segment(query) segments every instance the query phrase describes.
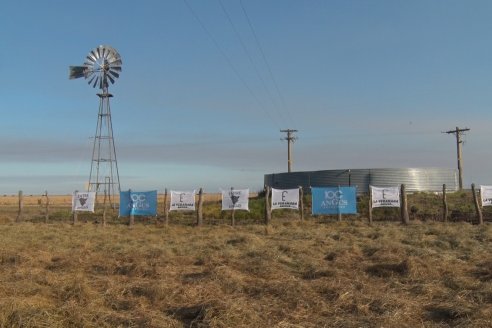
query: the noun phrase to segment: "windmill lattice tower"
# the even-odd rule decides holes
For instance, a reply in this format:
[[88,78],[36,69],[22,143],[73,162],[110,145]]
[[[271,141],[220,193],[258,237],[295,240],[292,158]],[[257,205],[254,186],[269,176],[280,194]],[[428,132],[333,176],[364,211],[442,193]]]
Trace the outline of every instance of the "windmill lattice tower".
[[120,190],[120,182],[112,124],[110,104],[110,98],[114,96],[108,92],[109,82],[113,84],[120,74],[121,70],[122,61],[120,56],[116,50],[110,46],[104,45],[100,45],[88,54],[84,63],[82,66],[70,66],[69,71],[69,79],[74,79],[84,77],[93,88],[98,88],[102,91],[97,94],[99,98],[99,109],[96,130],[94,138],[91,165],[88,184],[87,191],[103,192],[108,195],[110,204],[114,203],[114,195],[119,194]]

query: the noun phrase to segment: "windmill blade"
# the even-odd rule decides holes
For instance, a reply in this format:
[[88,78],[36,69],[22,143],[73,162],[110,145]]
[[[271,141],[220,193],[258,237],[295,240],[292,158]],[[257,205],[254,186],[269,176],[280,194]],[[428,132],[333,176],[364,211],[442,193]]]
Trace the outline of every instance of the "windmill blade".
[[98,75],[97,74],[94,82],[93,87],[96,88],[97,83],[98,85],[99,79],[100,79]]
[[109,69],[110,70],[120,72],[122,71],[121,66],[111,66],[110,64]]
[[69,69],[69,79],[74,79],[78,78],[83,77],[86,75],[86,71],[87,67],[83,66],[70,66]]
[[120,55],[116,52],[117,51],[113,49],[111,52],[111,57],[115,59],[121,59]]
[[92,70],[94,69],[88,68],[87,67],[85,74],[85,78],[87,79],[93,76],[96,72],[97,71]]
[[103,86],[107,86],[107,82],[105,78],[101,77],[100,77],[99,81],[100,80],[99,88],[102,89],[105,87]]
[[99,59],[101,57],[100,48],[98,48],[100,47],[96,48],[97,56],[96,58]]
[[86,59],[85,63],[88,64],[92,65],[92,64],[96,62],[96,59],[92,54],[91,52],[87,57],[86,55]]
[[118,60],[120,59],[119,55],[114,53],[115,52],[110,52],[107,57],[107,59],[111,61]]
[[119,78],[119,74],[115,72],[110,69],[108,72],[108,74],[112,75],[114,78]]
[[93,50],[89,53],[88,57],[92,58],[93,62],[96,62],[98,57],[95,51]]
[[94,75],[89,79],[88,83],[90,86],[92,82],[96,77],[96,75]]
[[122,71],[121,66],[110,66],[110,70],[112,70],[120,72]]
[[115,80],[108,74],[105,76],[110,80],[113,85],[115,81]]
[[89,67],[93,67],[96,63],[94,60],[93,62],[91,58],[90,60],[86,60],[84,63],[85,66]]
[[121,66],[122,64],[122,63],[121,59],[117,59],[113,61],[109,61],[109,64],[115,66]]
[[106,57],[106,58],[108,62],[108,63],[112,63],[118,60],[118,58],[111,54],[108,54],[110,55]]

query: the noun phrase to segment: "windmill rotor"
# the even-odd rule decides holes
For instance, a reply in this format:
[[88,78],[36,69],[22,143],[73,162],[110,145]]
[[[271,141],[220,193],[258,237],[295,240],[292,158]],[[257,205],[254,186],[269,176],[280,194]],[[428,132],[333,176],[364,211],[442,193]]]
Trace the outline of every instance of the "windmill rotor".
[[120,73],[122,70],[122,61],[120,55],[113,47],[106,45],[100,45],[100,46],[90,51],[85,60],[84,64],[81,66],[69,66],[69,79],[74,79],[83,77],[87,80],[88,84],[93,86],[94,88],[105,89],[109,86],[109,83],[114,84],[116,79],[119,78]]

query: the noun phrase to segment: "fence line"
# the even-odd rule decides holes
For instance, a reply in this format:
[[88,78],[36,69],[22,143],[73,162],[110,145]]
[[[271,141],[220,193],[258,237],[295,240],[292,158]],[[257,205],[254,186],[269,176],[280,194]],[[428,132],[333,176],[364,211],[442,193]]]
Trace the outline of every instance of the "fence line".
[[[8,196],[0,197],[0,206],[14,206],[17,202],[17,211],[14,222],[21,222],[29,219],[28,210],[36,205],[41,208],[40,215],[34,215],[35,217],[44,218],[44,222],[48,223],[53,215],[53,210],[57,208],[71,209],[71,195],[51,195],[48,198],[48,191],[41,195],[26,195],[20,190],[17,196]],[[468,215],[468,220],[480,224],[484,224],[484,213],[490,221],[492,214],[490,210],[488,212],[483,210],[479,203],[474,183],[471,186],[471,201],[465,198],[469,192],[460,192],[460,206],[467,206],[466,211],[460,210],[451,210],[451,218],[460,221],[459,215]],[[215,204],[220,205],[221,197],[221,193],[204,193],[201,187],[199,193],[194,196],[198,198],[198,208],[194,211],[188,211],[189,213],[180,214],[173,215],[180,217],[192,216],[196,219],[192,222],[198,226],[203,225],[203,204]],[[264,192],[266,197],[258,197],[258,193],[250,193],[250,199],[259,198],[264,202],[264,210],[263,214],[257,214],[254,220],[261,221],[268,225],[272,218],[272,212],[269,199],[271,188],[266,185]],[[401,185],[401,199],[402,205],[400,209],[400,219],[403,224],[408,224],[410,220],[408,209],[407,193],[405,191],[405,185]],[[366,201],[358,202],[359,212],[356,216],[361,218],[363,213],[367,213],[369,224],[372,224],[374,215],[371,203],[371,197],[369,196],[367,212],[364,211]],[[449,218],[449,207],[446,189],[446,185],[443,185],[443,191],[440,197],[442,200],[442,221],[447,222]],[[164,205],[165,225],[169,223],[169,206],[167,188],[163,194],[158,194],[158,201],[164,197]],[[304,207],[304,201],[307,197],[300,188],[299,219],[302,221],[307,213]],[[413,219],[427,219],[426,216],[417,216],[419,203],[414,201],[411,210]],[[102,220],[103,226],[107,221],[107,206],[104,206]],[[78,224],[77,212],[73,212],[72,216],[72,224]],[[427,197],[439,196],[440,195],[427,193]],[[230,224],[235,225],[234,213]],[[84,214],[93,217],[99,213]],[[439,215],[431,215],[435,220]],[[130,223],[134,222],[134,218],[130,218]],[[225,218],[222,213],[219,219]],[[474,208],[474,213],[468,209]],[[384,211],[386,217],[388,211]],[[341,221],[341,216],[337,218]],[[209,212],[208,217],[212,216]],[[217,216],[212,219],[216,220]],[[450,194],[458,194],[454,192]],[[112,215],[114,218],[114,210]],[[281,212],[285,214],[289,212]]]

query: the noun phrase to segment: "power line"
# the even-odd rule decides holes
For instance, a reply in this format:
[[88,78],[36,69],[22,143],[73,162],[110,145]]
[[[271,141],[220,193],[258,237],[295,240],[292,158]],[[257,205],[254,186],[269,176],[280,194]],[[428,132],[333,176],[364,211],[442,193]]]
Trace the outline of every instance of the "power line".
[[198,15],[193,9],[187,0],[183,0],[189,10],[201,27],[212,41],[215,46],[224,58],[237,77],[243,85],[249,92],[253,98],[254,98],[258,105],[265,113],[273,123],[279,127],[280,126],[266,109],[263,104],[250,87],[245,80],[241,75],[225,52],[220,46],[218,42],[207,28],[204,23],[199,17]]
[[222,0],[218,0],[219,3],[231,26],[240,43],[252,66],[261,83],[274,107],[276,108],[282,121],[286,123],[281,110],[275,100],[263,77],[253,59],[244,41],[234,23],[227,10],[223,4]]
[[292,116],[291,118],[290,112],[287,108],[285,100],[279,88],[275,78],[272,71],[271,67],[268,61],[261,45],[261,44],[250,19],[242,2],[242,0],[239,0],[240,5],[248,23],[260,52],[267,68],[271,79],[274,85],[280,100],[284,109],[287,113],[291,123],[293,123]]

